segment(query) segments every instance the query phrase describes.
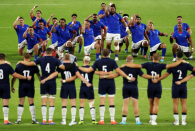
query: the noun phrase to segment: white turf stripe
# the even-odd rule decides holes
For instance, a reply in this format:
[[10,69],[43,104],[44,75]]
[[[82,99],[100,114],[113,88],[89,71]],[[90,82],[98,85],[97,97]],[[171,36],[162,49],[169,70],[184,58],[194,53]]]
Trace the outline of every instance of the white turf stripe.
[[[171,90],[173,88],[161,88],[167,90]],[[186,89],[189,90],[195,90],[195,88],[189,88],[191,89]],[[138,86],[138,89],[148,89],[146,88],[139,88]],[[36,90],[40,90],[40,88],[35,88]],[[99,89],[95,87],[94,89],[96,90]],[[120,88],[115,88],[118,89],[122,89],[122,87]],[[57,88],[59,90],[62,88]],[[78,90],[81,88],[76,88]],[[19,89],[18,87],[17,89]]]
[[[11,6],[20,5],[18,6],[23,5],[37,5],[35,4],[0,4],[0,5],[4,6],[2,5]],[[66,4],[37,4],[40,5],[68,5]]]

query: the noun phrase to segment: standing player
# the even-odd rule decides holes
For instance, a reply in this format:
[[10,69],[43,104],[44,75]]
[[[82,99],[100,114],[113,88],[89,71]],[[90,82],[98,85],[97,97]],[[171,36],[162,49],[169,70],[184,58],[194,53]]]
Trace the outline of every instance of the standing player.
[[164,60],[164,59],[166,52],[166,45],[165,43],[161,43],[160,38],[159,40],[159,35],[162,36],[163,36],[167,37],[168,35],[167,33],[163,33],[155,29],[154,30],[153,22],[152,24],[151,20],[149,20],[148,23],[147,27],[146,32],[150,40],[150,60],[153,60],[153,54],[156,53],[157,50],[161,50],[162,48],[162,56],[160,61],[163,62]]
[[[48,44],[48,41],[51,39],[52,35],[50,31],[47,27],[44,27],[44,23],[43,20],[39,20],[39,21],[38,25],[40,26],[35,26],[36,23],[38,19],[36,18],[37,19],[33,22],[32,26],[34,29],[35,33],[39,35],[42,39],[43,40],[42,47],[42,53],[44,53]],[[47,35],[48,33],[49,37],[47,39]]]
[[[152,83],[152,80],[148,80],[148,88],[147,92],[148,98],[150,105],[149,111],[150,113],[150,121],[151,125],[157,125],[156,121],[158,112],[158,107],[162,92],[162,86],[160,81],[157,83]],[[133,68],[145,68],[147,70],[147,74],[150,75],[154,76],[158,74],[159,74],[160,77],[161,75],[162,70],[172,68],[178,66],[182,62],[184,61],[178,61],[171,64],[159,64],[160,56],[158,53],[154,53],[156,54],[153,54],[153,62],[150,62],[139,65],[133,64],[126,64],[126,66]]]
[[193,72],[188,76],[187,76],[183,79],[179,81],[174,82],[178,85],[180,85],[185,82],[186,82],[191,79],[191,78],[195,76],[195,72]]
[[[58,21],[55,22],[51,29],[52,34],[53,33],[56,33],[58,37],[58,52],[60,57],[62,58],[63,56],[63,54],[65,47],[72,47],[72,42],[77,35],[77,33],[74,29],[67,25],[66,24],[66,20],[63,18],[61,18],[60,21],[60,25],[57,26]],[[72,36],[74,37],[70,38],[70,34],[71,32],[75,34]]]
[[84,52],[85,56],[90,56],[91,52],[91,50],[97,49],[96,50],[96,60],[99,60],[99,55],[101,54],[100,51],[100,46],[97,41],[95,43],[94,38],[94,33],[92,28],[90,28],[90,22],[87,20],[85,20],[84,23],[84,25],[83,25],[81,33],[83,34],[84,40]]
[[[42,106],[42,110],[43,122],[40,124],[45,125],[46,125],[47,119],[46,120],[47,110],[47,102],[48,96],[47,96],[49,93],[49,125],[51,125],[55,124],[53,121],[53,116],[55,108],[54,105],[55,98],[56,92],[56,78],[54,78],[48,81],[43,84],[41,84],[41,90]],[[19,61],[21,62],[18,62],[28,66],[33,66],[39,64],[41,67],[42,75],[41,80],[45,79],[46,78],[56,71],[56,67],[58,67],[64,70],[65,68],[65,66],[61,64],[59,60],[58,59],[53,57],[52,54],[52,50],[51,48],[47,48],[46,50],[46,54],[47,56],[42,57],[38,59],[34,62]],[[66,69],[72,68],[75,64],[71,64],[66,66]]]
[[[116,8],[114,3],[113,5],[112,1],[106,9],[106,13],[105,11],[108,27],[107,36],[106,41],[107,45],[111,45],[112,41],[113,40],[114,40],[115,52],[115,61],[116,61],[120,60],[118,58],[119,47],[120,33],[120,26],[119,22],[120,20],[125,27],[126,29],[127,34],[129,31],[129,29],[126,23],[118,13],[116,13]],[[112,46],[108,46],[106,47],[111,47]],[[107,48],[109,49],[111,48]]]
[[[51,29],[56,21],[57,21],[57,18],[52,16],[54,16],[54,14],[52,14],[48,20],[47,23],[48,28],[51,32]],[[51,38],[52,44],[54,47],[55,48],[59,47],[58,46],[58,37],[56,33],[52,33],[52,37]],[[54,24],[50,24],[51,19],[52,17],[52,23]],[[57,24],[56,27],[58,26]]]
[[[24,25],[24,21],[23,17],[20,17],[18,16],[13,25],[14,29],[15,29],[18,36],[18,53],[19,55],[23,55],[23,52],[25,48],[25,46],[27,43],[26,39],[23,38],[23,34],[29,26],[25,24]],[[19,20],[19,25],[17,25],[17,23]]]
[[[133,57],[137,57],[138,55],[138,54],[140,47],[142,48],[143,46],[144,50],[144,54],[143,57],[145,60],[148,48],[150,42],[148,37],[145,31],[146,28],[144,24],[141,23],[141,17],[133,15],[132,18],[133,16],[133,21],[132,19],[129,23],[130,29],[132,33],[132,53]],[[143,38],[145,37],[148,41],[147,41]]]
[[[32,26],[28,27],[30,28],[26,28],[28,29],[24,32],[23,37],[24,38],[26,39],[28,44],[27,47],[27,53],[30,53],[32,55],[33,52],[35,52],[35,61],[37,58],[39,53],[38,51],[40,47],[41,43],[42,45],[42,40],[40,36],[34,33],[34,30]],[[39,41],[39,43],[36,42]]]
[[[143,123],[140,120],[139,116],[138,99],[138,86],[137,88],[138,79],[137,81],[138,75],[146,79],[158,78],[158,75],[156,76],[147,75],[142,72],[141,69],[137,69],[126,67],[121,68],[121,70],[130,77],[136,81],[130,81],[126,79],[123,76],[123,88],[122,92],[123,96],[123,100],[122,117],[122,122],[119,124],[126,125],[126,119],[128,111],[129,100],[131,99],[134,110],[135,117],[136,123],[137,125],[141,125]],[[112,79],[119,76],[119,74],[117,73],[114,74],[105,76],[100,76],[100,78],[103,78]],[[133,57],[129,55],[126,59],[127,64],[133,64]]]
[[[24,107],[23,107],[25,100],[26,95],[28,97],[29,105],[29,109],[31,113],[32,119],[32,124],[36,124],[40,123],[36,120],[35,115],[34,97],[35,92],[34,85],[34,74],[38,74],[37,75],[40,81],[41,79],[41,78],[38,67],[36,66],[26,66],[22,64],[18,64],[16,67],[15,72],[22,75],[27,76],[25,77],[32,76],[32,79],[30,81],[24,80],[19,80],[19,104],[17,109],[18,117],[17,122],[16,120],[15,124],[20,124],[21,122],[21,118],[23,113]],[[31,55],[29,53],[25,53],[23,59],[24,57],[24,61],[30,61]],[[16,78],[12,77],[11,90],[14,91],[15,91],[14,85]]]
[[[79,43],[79,49],[78,54],[80,54],[82,48],[83,42],[82,35],[80,35],[82,27],[80,22],[78,21],[77,20],[77,14],[72,14],[72,22],[68,23],[68,25],[74,29],[77,33],[77,36],[73,39],[72,43],[73,47],[73,53],[74,55],[76,44],[77,43]],[[71,36],[69,37],[72,38],[73,37],[73,33],[70,33]],[[79,32],[80,30],[80,34]]]
[[[195,68],[189,64],[187,63],[182,63],[177,66],[173,68],[167,70],[167,72],[158,79],[154,81],[155,83],[165,78],[171,74],[171,73],[173,74],[172,87],[172,91],[173,107],[173,111],[175,120],[173,124],[175,125],[179,125],[179,119],[178,110],[179,100],[180,98],[182,109],[182,125],[186,125],[187,124],[185,120],[186,120],[187,108],[186,104],[187,102],[187,82],[182,83],[181,85],[177,85],[175,82],[181,80],[187,76],[187,72],[188,70],[193,71],[195,71]],[[183,58],[183,52],[179,51],[177,53],[177,62],[179,61],[181,62]]]
[[41,17],[42,13],[40,10],[37,10],[36,13],[36,17],[33,15],[34,9],[38,7],[39,6],[35,5],[30,12],[30,16],[33,22],[36,20],[37,17],[38,21],[36,22],[36,26],[40,26],[38,25],[39,21],[39,20],[43,20],[44,24],[44,26],[48,27],[47,26],[47,24],[46,20]]
[[[170,37],[170,42],[173,43],[176,38],[176,43],[173,44],[173,49],[172,47],[173,55],[174,57],[172,61],[176,61],[176,54],[177,50],[179,50],[183,52],[188,59],[193,59],[193,57],[191,53],[193,53],[194,49],[194,48],[191,37],[189,33],[187,31],[183,30],[183,28],[182,24],[178,24],[177,26],[178,30],[173,33],[173,36]],[[188,42],[186,41],[189,41],[191,46],[191,51],[189,48]]]
[[[126,46],[125,50],[125,53],[128,53],[129,41],[129,35],[126,31],[126,27],[121,23],[123,22],[120,22],[120,33],[119,48],[119,52],[120,52],[124,42]],[[127,25],[128,25],[128,19],[129,15],[128,14],[124,14],[123,17],[123,18]]]
[[[111,119],[111,124],[114,125],[118,123],[115,120],[115,108],[114,104],[115,88],[115,84],[114,79],[100,79],[99,82],[98,92],[100,97],[100,115],[101,119],[99,122],[100,125],[103,125],[104,123],[105,106],[106,94],[108,94],[109,108],[110,115]],[[104,49],[102,53],[103,54],[103,58],[95,62],[92,67],[87,68],[83,67],[79,67],[79,71],[80,70],[84,72],[89,73],[94,71],[97,69],[99,70],[97,71],[101,71],[108,72],[113,71],[113,69],[120,75],[126,78],[131,81],[131,78],[125,74],[122,70],[119,69],[117,63],[113,60],[109,58],[109,51],[108,49]]]
[[[12,67],[10,65],[6,64],[8,62],[6,61],[5,60],[5,54],[1,53],[0,54],[0,98],[2,98],[3,106],[4,119],[4,123],[5,125],[9,124],[13,124],[8,120],[9,108],[9,99],[11,98],[10,94],[10,90],[9,75],[10,74],[14,77],[20,79],[27,80],[31,80],[31,77],[33,76],[27,76],[29,77],[23,76],[15,72],[14,71]],[[14,92],[13,89],[12,92]]]

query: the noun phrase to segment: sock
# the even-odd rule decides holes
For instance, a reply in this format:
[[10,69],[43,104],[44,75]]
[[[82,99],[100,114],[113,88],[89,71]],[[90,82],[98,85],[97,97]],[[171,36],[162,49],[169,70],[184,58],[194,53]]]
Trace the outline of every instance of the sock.
[[17,121],[21,121],[21,117],[23,113],[24,108],[23,105],[21,105],[19,104],[17,109],[18,117]]
[[115,54],[115,57],[118,57],[118,54]]
[[150,120],[152,120],[152,114],[150,112]]
[[9,107],[10,106],[3,106],[4,119],[4,121],[7,121],[8,119]]
[[79,111],[80,121],[83,121],[84,115],[84,107],[80,107]]
[[157,114],[153,114],[152,116],[152,120],[155,121],[156,121],[157,117]]
[[102,53],[96,53],[96,59],[99,59],[99,55]]
[[36,120],[35,117],[35,108],[34,103],[29,106],[30,113],[31,111],[32,120],[35,121]]
[[53,116],[55,108],[54,106],[50,106],[49,109],[49,121],[52,121],[53,120]]
[[176,54],[173,54],[174,58],[176,58]]
[[125,49],[125,51],[128,51],[128,49]]
[[174,113],[174,115],[175,121],[179,121],[179,117],[178,113]]
[[141,48],[141,52],[143,52],[144,48]]
[[76,112],[76,106],[72,106],[71,109],[72,122],[75,122]]
[[162,57],[164,57],[166,53],[166,48],[162,48]]
[[148,47],[144,47],[144,55],[148,54],[147,53]]
[[37,59],[38,55],[35,55],[35,59]]
[[105,105],[100,105],[100,120],[103,121],[104,121],[105,108]]
[[126,115],[122,115],[122,122],[126,122]]
[[42,113],[43,121],[46,121],[47,108],[45,105],[42,105]]
[[82,46],[83,45],[79,45],[79,52],[81,52]]
[[182,113],[182,122],[185,122],[187,113]]
[[62,121],[65,122],[66,120],[66,116],[67,110],[66,106],[63,106],[62,109]]
[[111,120],[112,121],[116,120],[114,119],[115,115],[115,106],[114,105],[110,105],[109,109]]
[[91,107],[93,108],[90,108],[90,112],[92,119],[92,121],[95,121],[96,114],[95,111],[95,107]]
[[136,122],[140,122],[140,120],[139,116],[135,116],[135,120]]

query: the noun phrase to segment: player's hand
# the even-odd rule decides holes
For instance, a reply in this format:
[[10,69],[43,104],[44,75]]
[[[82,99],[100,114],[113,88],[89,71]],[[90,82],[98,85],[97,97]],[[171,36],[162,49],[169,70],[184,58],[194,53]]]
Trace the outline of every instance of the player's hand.
[[58,23],[57,19],[56,22],[53,24],[57,25]]
[[74,62],[77,67],[78,67],[78,64],[75,62]]
[[53,14],[50,16],[53,17],[55,15]]
[[90,14],[89,17],[92,17],[94,15]]
[[43,80],[40,80],[42,81],[39,83],[43,84],[47,81]]
[[93,85],[87,82],[86,85],[87,87],[91,87]]
[[27,79],[28,80],[30,81],[32,78],[32,76],[28,76]]
[[100,79],[104,79],[104,75],[100,75],[99,79],[100,77]]
[[190,63],[184,60],[182,60],[182,63]]
[[63,79],[61,79],[60,82],[63,83]]
[[123,11],[120,11],[119,14],[123,14]]
[[153,84],[154,83],[157,83],[158,81],[158,79],[152,79]]
[[155,77],[155,79],[158,79],[159,78],[159,74],[158,73]]
[[11,88],[12,93],[15,93],[15,89],[16,88],[12,87]]
[[164,33],[165,37],[168,37],[168,34],[166,33]]
[[108,72],[109,75],[114,73],[112,72],[114,71],[112,71]]
[[27,29],[28,33],[30,30],[30,28],[28,26]]
[[191,49],[190,51],[192,54],[194,50]]
[[178,85],[180,85],[182,83],[179,81],[174,82]]
[[110,7],[113,3],[114,2],[110,2],[109,6],[110,4]]
[[19,20],[20,16],[19,17],[18,15],[17,20]]
[[124,64],[119,67],[122,68],[126,66],[126,64]]
[[138,12],[135,16],[139,16]]
[[127,26],[126,28],[126,32],[129,33],[129,27]]
[[21,62],[20,60],[16,65],[20,64]]
[[37,8],[38,6],[39,5],[35,5],[34,8]]
[[136,78],[135,77],[131,77],[131,80],[129,81],[134,82]]
[[175,34],[173,33],[175,32],[171,32],[171,35]]
[[132,15],[133,19],[135,19],[137,17],[134,15]]

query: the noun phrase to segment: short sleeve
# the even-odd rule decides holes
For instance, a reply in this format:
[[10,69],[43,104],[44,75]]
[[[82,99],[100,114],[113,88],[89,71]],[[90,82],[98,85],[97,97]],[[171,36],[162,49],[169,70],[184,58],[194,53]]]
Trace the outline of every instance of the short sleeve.
[[70,22],[66,25],[70,26],[71,24],[71,22]]
[[192,71],[194,67],[192,65],[188,64],[187,65],[187,69],[191,71]]
[[174,31],[173,36],[174,40],[176,37],[176,33]]
[[195,76],[195,72],[190,73],[194,76]]
[[96,60],[92,66],[92,67],[95,71],[97,67],[97,62]]
[[160,64],[162,70],[166,69],[166,64]]
[[167,70],[167,73],[171,74],[172,73],[172,69],[171,68]]
[[11,66],[9,65],[10,70],[9,68],[9,74],[11,74],[11,75],[15,73],[15,72]]
[[139,76],[142,76],[144,74],[142,70],[140,68],[138,72]]
[[47,27],[47,24],[46,20],[43,19],[45,27]]
[[75,57],[74,62],[77,62],[77,57]]
[[115,62],[117,61],[114,61],[113,66],[114,69],[117,69],[118,67],[117,63]]
[[56,65],[58,68],[61,64],[61,63],[56,57]]
[[15,71],[17,73],[19,73],[19,70],[18,69],[20,64],[16,66]]
[[56,32],[56,34],[59,35],[59,27],[60,29],[59,24],[56,28],[55,26]]
[[59,73],[61,72],[61,69],[59,68],[58,67],[56,71]]
[[39,70],[37,66],[35,66],[34,73],[39,73]]
[[69,31],[73,33],[76,31],[72,28],[70,27],[69,27]]
[[102,15],[101,9],[98,13],[98,17],[101,13]]
[[190,38],[191,37],[189,33],[186,31],[187,33],[187,38]]
[[75,68],[75,74],[78,70],[79,71],[77,66],[73,67]]
[[36,18],[33,14],[33,18],[32,16],[31,18],[33,22],[37,19]]
[[101,28],[104,28],[106,26],[101,22],[100,21]]
[[57,60],[59,57],[59,55],[57,53],[56,56]]
[[120,14],[119,15],[118,13],[119,21],[122,21],[123,19]]
[[81,27],[82,29],[82,26],[80,22],[78,24],[80,29]]
[[48,34],[50,35],[51,33],[49,29],[47,28],[46,27],[47,33]]
[[148,65],[148,63],[144,63],[140,65],[143,66],[141,67],[147,69]]
[[188,31],[190,28],[188,24],[186,22],[186,27]]
[[19,30],[19,25],[18,25],[13,28],[17,31]]
[[34,61],[36,65],[40,64],[41,60],[41,58],[39,58]]
[[177,31],[177,25],[175,25],[174,28],[174,32]]

